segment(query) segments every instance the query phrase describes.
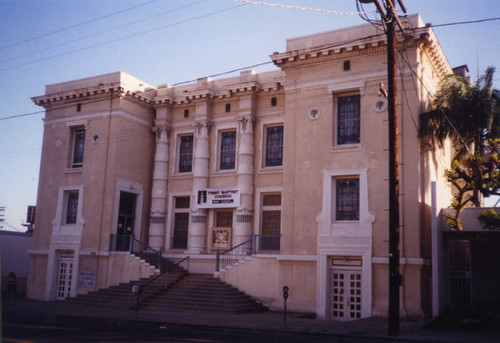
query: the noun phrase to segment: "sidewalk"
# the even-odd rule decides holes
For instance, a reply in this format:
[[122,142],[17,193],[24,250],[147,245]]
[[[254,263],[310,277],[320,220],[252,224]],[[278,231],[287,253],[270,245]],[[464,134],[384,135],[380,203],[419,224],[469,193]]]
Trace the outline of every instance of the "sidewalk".
[[291,313],[287,314],[287,327],[284,326],[284,317],[282,312],[268,312],[244,314],[219,314],[185,313],[181,312],[163,313],[148,311],[139,311],[137,320],[134,315],[136,311],[110,308],[98,308],[82,306],[68,306],[64,303],[45,302],[27,299],[2,299],[2,320],[10,322],[33,320],[49,317],[53,318],[62,317],[76,320],[110,322],[125,322],[129,321],[144,322],[170,327],[175,326],[190,326],[203,327],[213,330],[244,330],[277,331],[357,337],[367,337],[378,339],[382,342],[390,341],[395,342],[449,342],[496,343],[500,342],[500,334],[485,332],[465,332],[433,331],[423,330],[424,320],[416,321],[400,320],[400,337],[388,337],[387,332],[387,320],[383,318],[370,318],[347,322],[338,322],[326,320],[313,319],[310,315]]

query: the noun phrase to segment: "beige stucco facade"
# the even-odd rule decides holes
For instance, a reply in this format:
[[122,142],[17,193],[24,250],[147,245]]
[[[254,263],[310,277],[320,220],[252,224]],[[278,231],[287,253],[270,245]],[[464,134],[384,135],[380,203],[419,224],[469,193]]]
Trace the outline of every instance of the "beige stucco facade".
[[[283,307],[282,286],[290,286],[289,310],[314,312],[321,318],[344,320],[387,314],[388,284],[388,132],[386,101],[380,92],[381,82],[387,84],[386,37],[376,33],[370,24],[287,40],[287,51],[270,55],[280,70],[266,73],[241,72],[239,76],[216,80],[204,78],[190,85],[152,87],[122,72],[47,86],[45,94],[32,99],[46,110],[35,235],[27,296],[46,300],[58,298],[58,280],[65,261],[70,261],[74,278],[70,296],[155,272],[111,249],[112,234],[121,234],[125,208],[119,200],[133,199],[132,224],[124,225],[139,239],[174,260],[190,255],[192,272],[214,273],[216,244],[232,246],[279,231],[279,244],[270,251],[258,248],[237,266],[222,269],[215,275],[276,309]],[[431,311],[431,181],[438,185],[437,203],[446,204],[451,195],[443,177],[443,171],[449,164],[449,147],[437,150],[421,145],[417,133],[419,114],[428,110],[439,79],[452,72],[431,28],[424,25],[419,16],[409,16],[411,37],[399,43],[402,53],[398,56],[401,234],[401,316],[421,316]],[[359,101],[351,112],[360,117],[347,119],[358,131],[356,138],[342,139],[343,101]],[[75,136],[84,131],[83,162],[73,165]],[[228,190],[234,194],[205,207],[202,196]],[[78,193],[76,220],[67,209],[69,193]],[[341,180],[347,180],[352,194],[343,194]],[[213,227],[227,239],[216,243]],[[340,210],[349,212],[352,218],[340,217]],[[347,196],[350,206],[339,204]]]

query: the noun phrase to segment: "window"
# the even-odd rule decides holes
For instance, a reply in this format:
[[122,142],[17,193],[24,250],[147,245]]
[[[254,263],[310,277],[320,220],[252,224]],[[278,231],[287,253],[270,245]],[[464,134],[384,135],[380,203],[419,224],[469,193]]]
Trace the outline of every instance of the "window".
[[220,137],[220,157],[219,170],[228,170],[235,169],[236,144],[236,131],[229,131],[225,132],[221,132]]
[[179,152],[178,165],[178,173],[192,172],[193,148],[193,135],[188,135],[184,136],[180,136]]
[[277,99],[276,97],[272,97],[271,100],[271,106],[277,106]]
[[283,166],[283,128],[285,128],[281,125],[279,126],[271,126],[265,128],[265,142],[266,144],[265,149],[265,153],[264,166],[266,167]]
[[233,225],[233,211],[221,210],[217,210],[215,213],[215,227],[232,227]]
[[64,223],[67,224],[75,224],[77,223],[78,211],[78,207],[79,195],[78,191],[69,191],[65,193],[65,204],[66,208],[64,214],[65,212],[65,218]]
[[184,112],[184,118],[188,118],[189,116],[189,109],[185,109]]
[[335,181],[335,221],[355,221],[359,220],[359,178],[337,178]]
[[85,142],[85,128],[78,127],[80,128],[71,128],[71,137],[72,145],[71,149],[70,166],[72,168],[81,168],[83,165],[84,148]]
[[259,240],[259,250],[280,250],[281,217],[281,193],[262,194],[261,219],[261,233],[262,235]]
[[228,113],[231,111],[231,104],[227,103],[226,105],[225,103],[225,112]]
[[174,198],[174,216],[173,231],[172,248],[177,249],[186,249],[188,240],[189,218],[190,201],[190,197],[189,196],[185,197],[178,197]]
[[343,70],[345,71],[349,71],[351,68],[350,60],[347,60],[343,62]]
[[353,95],[349,96],[338,97],[337,126],[337,145],[356,144],[360,143],[360,95]]

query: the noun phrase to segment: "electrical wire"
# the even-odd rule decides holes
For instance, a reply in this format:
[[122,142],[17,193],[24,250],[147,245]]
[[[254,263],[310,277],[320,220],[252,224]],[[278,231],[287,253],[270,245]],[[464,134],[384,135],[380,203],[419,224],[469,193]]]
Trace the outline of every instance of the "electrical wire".
[[125,36],[107,41],[72,50],[43,58],[15,65],[10,67],[0,68],[0,71],[5,71],[14,69],[23,66],[59,57],[94,48],[106,45],[130,38],[139,36],[143,35],[175,26],[187,23],[196,20],[211,16],[232,10],[247,5],[243,4],[242,4],[211,12],[205,14],[190,18],[170,24]]
[[[306,7],[280,4],[257,1],[243,0],[231,0],[234,2],[241,2],[247,4],[254,5],[258,5],[272,7],[276,7],[290,9],[294,9],[306,11],[317,12],[329,14],[353,15],[361,14],[360,12],[344,11],[329,10],[321,9]],[[373,13],[373,11],[365,12],[366,13]]]
[[126,27],[128,28],[133,25],[143,22],[147,20],[169,14],[174,12],[180,10],[197,5],[204,2],[209,0],[201,0],[194,3],[178,7],[164,12],[158,13],[152,16],[145,18],[125,23],[121,25],[113,27],[109,29],[97,32],[84,36],[50,46],[23,54],[0,60],[0,63],[3,63],[15,60],[17,59],[53,49],[59,47],[97,36]]
[[98,17],[79,23],[75,24],[65,27],[46,33],[12,44],[6,46],[0,47],[0,50],[13,47],[29,42],[58,33],[62,32],[81,26],[85,25],[104,19],[108,18],[112,16],[145,6],[158,1],[159,0],[154,0],[124,9],[114,12]]

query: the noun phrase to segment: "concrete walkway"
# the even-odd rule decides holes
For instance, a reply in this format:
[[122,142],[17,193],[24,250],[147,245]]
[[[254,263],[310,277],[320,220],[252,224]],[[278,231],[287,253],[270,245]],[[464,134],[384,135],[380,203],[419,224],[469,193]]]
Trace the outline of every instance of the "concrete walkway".
[[284,325],[284,317],[282,312],[267,312],[244,314],[210,314],[177,312],[163,313],[148,311],[140,311],[135,319],[135,311],[100,307],[74,306],[59,302],[47,302],[25,299],[2,299],[2,320],[6,322],[29,321],[50,317],[62,317],[76,320],[110,322],[122,322],[131,321],[146,322],[168,327],[177,326],[188,326],[205,327],[214,330],[245,330],[276,331],[321,334],[327,335],[371,338],[378,339],[382,342],[447,342],[496,343],[500,342],[500,334],[485,332],[465,332],[433,331],[423,330],[424,321],[414,321],[402,320],[400,324],[400,337],[388,337],[387,332],[387,320],[382,318],[370,318],[347,322],[340,322],[315,319],[307,314],[289,313],[287,317],[287,326]]

